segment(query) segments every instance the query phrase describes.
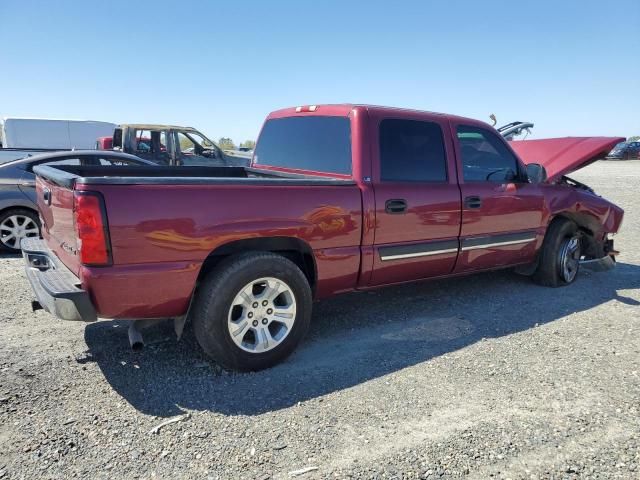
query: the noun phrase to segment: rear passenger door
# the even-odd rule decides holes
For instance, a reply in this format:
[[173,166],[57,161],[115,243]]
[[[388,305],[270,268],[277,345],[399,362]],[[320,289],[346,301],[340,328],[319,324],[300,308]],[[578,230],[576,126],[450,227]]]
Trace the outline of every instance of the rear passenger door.
[[460,187],[462,195],[462,223],[460,235],[461,250],[456,267],[456,272],[472,271],[533,261],[537,244],[542,238],[542,221],[544,197],[539,185],[529,184],[524,168],[503,138],[489,128],[452,121],[451,127],[456,146],[456,155],[460,159],[459,166]]
[[460,192],[458,186],[452,145],[446,141],[448,124],[439,117],[419,114],[402,118],[390,118],[378,117],[371,111],[370,116],[373,129],[373,184],[375,195],[376,224],[374,248],[374,265],[370,285],[380,285],[420,279],[448,274],[453,270],[458,252],[458,237],[460,225]]
[[167,130],[157,130],[133,129],[130,148],[131,153],[139,157],[153,162],[160,165],[167,165],[171,164],[171,160],[169,152],[169,134]]

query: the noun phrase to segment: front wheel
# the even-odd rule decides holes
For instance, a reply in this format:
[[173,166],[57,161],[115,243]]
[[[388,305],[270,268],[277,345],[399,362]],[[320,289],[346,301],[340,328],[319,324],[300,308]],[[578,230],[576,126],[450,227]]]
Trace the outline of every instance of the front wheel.
[[576,224],[568,219],[558,218],[552,222],[547,231],[539,256],[537,269],[533,276],[535,282],[545,286],[556,287],[564,286],[573,283],[578,275],[582,253],[581,236]]
[[255,252],[228,258],[209,274],[196,293],[192,315],[196,339],[205,352],[224,367],[237,370],[259,370],[273,366],[291,354],[306,333],[310,322],[312,298],[311,291],[307,278],[297,265],[286,258],[276,254]]

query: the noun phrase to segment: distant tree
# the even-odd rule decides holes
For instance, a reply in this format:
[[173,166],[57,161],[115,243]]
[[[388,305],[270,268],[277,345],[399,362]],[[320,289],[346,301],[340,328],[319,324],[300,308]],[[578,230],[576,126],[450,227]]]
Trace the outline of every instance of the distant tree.
[[640,136],[631,136],[633,137],[629,137],[627,141],[631,142],[640,141]]
[[233,150],[236,148],[234,143],[232,139],[227,137],[222,137],[218,140],[218,144],[221,149],[226,150]]
[[180,147],[181,151],[184,151],[190,148],[194,148],[194,143],[185,135],[178,135]]
[[252,140],[246,140],[240,144],[240,147],[242,147],[250,149],[254,149],[256,144],[256,142]]

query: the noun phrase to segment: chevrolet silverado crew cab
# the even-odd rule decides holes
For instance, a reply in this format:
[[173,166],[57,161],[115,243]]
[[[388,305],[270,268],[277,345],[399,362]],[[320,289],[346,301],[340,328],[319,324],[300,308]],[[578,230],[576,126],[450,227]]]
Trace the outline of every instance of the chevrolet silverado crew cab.
[[558,287],[573,283],[583,261],[608,269],[615,264],[612,234],[618,231],[624,211],[565,174],[605,155],[621,138],[572,138],[509,142],[485,123],[456,116],[401,109],[355,105],[320,105],[284,109],[271,113],[263,126],[250,167],[159,167],[37,166],[37,199],[43,226],[43,240],[30,238],[22,241],[26,272],[40,305],[60,318],[70,320],[174,318],[176,322],[192,321],[198,342],[207,354],[229,369],[254,370],[272,366],[294,351],[310,324],[312,301],[348,291],[371,289],[393,284],[513,267],[543,286]]

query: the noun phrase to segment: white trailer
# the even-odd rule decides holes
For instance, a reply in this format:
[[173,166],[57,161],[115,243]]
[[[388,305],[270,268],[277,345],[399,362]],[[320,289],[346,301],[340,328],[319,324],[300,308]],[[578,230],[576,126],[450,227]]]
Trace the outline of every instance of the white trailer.
[[108,122],[77,120],[54,119],[18,118],[7,117],[0,126],[0,141],[2,145],[0,152],[0,162],[22,157],[39,151],[56,150],[87,149],[96,148],[96,141],[99,137],[112,136],[116,125]]

